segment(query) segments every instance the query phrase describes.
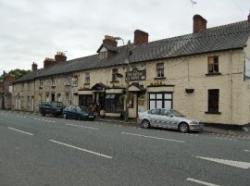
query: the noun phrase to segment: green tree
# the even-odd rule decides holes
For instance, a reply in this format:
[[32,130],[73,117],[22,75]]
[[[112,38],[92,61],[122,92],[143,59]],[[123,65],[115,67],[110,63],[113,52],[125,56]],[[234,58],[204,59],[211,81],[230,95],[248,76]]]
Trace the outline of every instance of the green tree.
[[[16,69],[10,71],[6,74],[9,74],[15,76],[16,79],[18,79],[27,74],[31,72],[30,70]],[[0,75],[0,80],[3,79],[4,75],[4,71],[2,75]]]

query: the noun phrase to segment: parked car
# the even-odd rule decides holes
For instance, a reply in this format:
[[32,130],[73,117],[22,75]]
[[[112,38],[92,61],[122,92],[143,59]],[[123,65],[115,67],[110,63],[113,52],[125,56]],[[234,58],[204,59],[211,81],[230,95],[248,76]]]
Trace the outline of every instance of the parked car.
[[70,119],[87,120],[94,120],[96,116],[95,115],[93,112],[89,112],[86,108],[78,106],[71,106],[73,105],[66,107],[63,111],[63,117],[66,119]]
[[41,102],[39,105],[39,109],[40,113],[44,116],[47,114],[52,114],[53,116],[57,116],[62,115],[64,106],[63,107],[63,103],[59,102]]
[[175,110],[163,109],[154,109],[144,112],[139,112],[138,122],[141,126],[142,128],[157,127],[169,129],[174,129],[184,133],[191,131],[202,131],[203,127],[203,125],[199,123],[199,121],[193,119],[189,119],[179,112]]

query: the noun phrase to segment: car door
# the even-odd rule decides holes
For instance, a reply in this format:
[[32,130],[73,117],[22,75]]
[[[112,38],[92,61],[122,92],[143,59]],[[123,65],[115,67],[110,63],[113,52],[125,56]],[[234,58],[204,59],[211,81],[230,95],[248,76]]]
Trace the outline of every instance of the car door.
[[169,111],[166,109],[161,109],[161,115],[159,117],[160,123],[160,127],[165,128],[171,128],[170,123]]
[[167,128],[174,129],[178,128],[177,124],[177,120],[173,112],[170,111],[172,110],[168,110],[166,113],[166,125],[169,127]]
[[68,110],[68,115],[70,119],[74,119],[74,107],[72,106],[70,106]]
[[153,109],[149,111],[149,117],[151,126],[153,126],[158,127],[159,125],[159,121],[160,117],[159,119],[160,113],[160,109]]
[[50,113],[51,108],[51,104],[49,103],[45,103],[44,108],[44,112],[46,113]]

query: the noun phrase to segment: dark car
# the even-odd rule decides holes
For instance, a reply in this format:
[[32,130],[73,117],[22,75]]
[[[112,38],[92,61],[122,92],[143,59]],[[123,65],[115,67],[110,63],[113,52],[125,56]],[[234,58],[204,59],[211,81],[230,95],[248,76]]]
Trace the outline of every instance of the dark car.
[[57,116],[62,115],[64,106],[63,107],[63,103],[59,102],[41,102],[39,106],[39,110],[42,115],[45,116],[46,114],[50,114],[54,116]]
[[87,120],[94,120],[95,118],[95,114],[92,112],[90,112],[86,109],[82,107],[78,106],[70,106],[66,107],[63,111],[63,117],[66,119],[70,119]]

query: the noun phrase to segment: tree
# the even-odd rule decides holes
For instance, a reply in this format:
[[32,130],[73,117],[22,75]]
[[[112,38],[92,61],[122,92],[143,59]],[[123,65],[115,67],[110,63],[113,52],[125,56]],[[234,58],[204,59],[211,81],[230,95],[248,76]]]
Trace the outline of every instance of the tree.
[[[27,74],[31,72],[30,70],[16,69],[9,71],[8,74],[15,76],[16,79],[18,79]],[[4,75],[4,72],[1,76],[0,74],[0,79],[3,79]]]

